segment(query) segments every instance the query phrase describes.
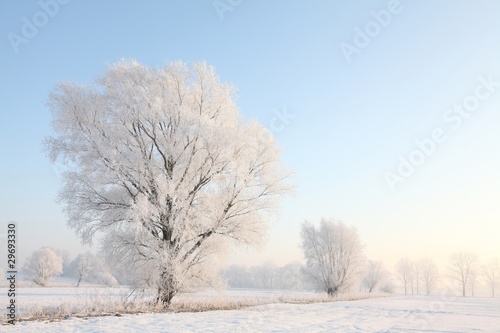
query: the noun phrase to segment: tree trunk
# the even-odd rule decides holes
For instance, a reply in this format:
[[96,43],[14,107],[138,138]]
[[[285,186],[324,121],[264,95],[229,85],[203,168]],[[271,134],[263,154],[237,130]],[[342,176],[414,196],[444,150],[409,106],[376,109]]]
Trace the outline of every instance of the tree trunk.
[[175,285],[173,276],[166,268],[160,275],[160,282],[157,288],[157,294],[154,301],[154,304],[158,305],[160,304],[165,310],[170,305],[173,298],[177,293],[178,291]]
[[464,283],[463,285],[462,292],[462,296],[465,297],[466,296],[465,292],[466,294],[465,285]]
[[169,306],[172,300],[176,293],[175,293],[171,291],[169,292],[165,292],[161,290],[163,288],[158,288],[157,292],[157,296],[155,298],[154,304],[158,305],[159,303],[165,310]]
[[328,287],[327,289],[327,293],[329,297],[335,297],[338,293],[338,287]]

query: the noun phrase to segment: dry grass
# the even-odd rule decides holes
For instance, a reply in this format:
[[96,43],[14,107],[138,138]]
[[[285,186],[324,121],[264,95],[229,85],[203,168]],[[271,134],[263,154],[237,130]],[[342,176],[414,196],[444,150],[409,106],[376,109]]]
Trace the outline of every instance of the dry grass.
[[[51,305],[31,304],[23,307],[17,317],[18,321],[44,320],[47,321],[56,321],[73,317],[83,318],[92,317],[128,314],[159,312],[163,310],[162,308],[152,305],[146,298],[133,295],[123,292],[118,293],[108,292],[97,292],[97,289],[95,293],[77,297],[77,300],[66,302],[56,305]],[[0,323],[6,323],[8,319],[2,318]]]
[[[72,317],[81,318],[129,314],[150,313],[181,312],[195,312],[225,310],[234,310],[254,306],[272,304],[305,304],[344,301],[351,301],[363,299],[388,296],[388,294],[350,294],[342,295],[332,298],[322,294],[281,292],[271,297],[255,297],[251,295],[238,297],[232,297],[217,295],[206,297],[197,297],[197,295],[180,295],[175,298],[167,310],[151,303],[151,296],[125,294],[99,293],[82,296],[77,302],[64,303],[54,306],[30,305],[25,307],[23,313],[18,317],[18,321],[42,320],[47,321],[58,321]],[[1,323],[6,323],[6,319],[2,318]]]
[[335,297],[329,297],[324,294],[298,294],[290,293],[281,293],[273,297],[242,297],[237,299],[221,296],[215,296],[208,298],[179,297],[175,298],[168,309],[175,312],[196,312],[222,310],[233,310],[253,306],[273,304],[307,304],[331,302],[346,301],[352,301],[371,298],[389,297],[389,294],[362,293],[356,294],[342,294]]
[[264,301],[256,298],[252,299],[251,298],[243,299],[234,299],[216,298],[211,300],[209,299],[201,300],[197,300],[175,299],[169,307],[169,310],[176,312],[201,312],[205,311],[226,310],[232,310],[239,309],[247,307],[260,305],[269,303],[262,302]]

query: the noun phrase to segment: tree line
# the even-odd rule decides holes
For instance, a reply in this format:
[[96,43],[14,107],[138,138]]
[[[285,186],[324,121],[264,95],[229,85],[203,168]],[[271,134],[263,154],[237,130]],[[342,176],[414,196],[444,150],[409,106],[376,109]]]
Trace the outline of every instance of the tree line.
[[[288,290],[321,290],[333,297],[340,292],[357,291],[395,293],[394,277],[407,295],[430,295],[437,290],[439,281],[450,283],[460,287],[462,296],[475,296],[475,286],[481,280],[487,285],[491,297],[495,297],[495,291],[500,273],[500,260],[494,257],[481,265],[477,255],[469,252],[456,252],[451,255],[447,266],[441,276],[436,262],[429,258],[414,260],[407,257],[401,258],[395,266],[394,273],[390,272],[381,261],[364,260],[356,231],[339,221],[323,219],[318,228],[307,222],[303,224],[302,245],[305,256],[310,256],[306,263],[293,262],[279,267],[270,261],[260,265],[248,267],[243,265],[234,264],[220,270],[218,274],[228,287],[233,288]],[[114,266],[88,251],[70,259],[66,251],[43,247],[33,252],[27,259],[22,270],[28,280],[40,286],[48,286],[54,276],[72,277],[77,288],[82,282],[107,285],[113,287],[123,284],[133,284],[133,279],[118,266]],[[358,256],[359,261],[353,260],[353,256]],[[316,249],[311,253],[310,248]]]

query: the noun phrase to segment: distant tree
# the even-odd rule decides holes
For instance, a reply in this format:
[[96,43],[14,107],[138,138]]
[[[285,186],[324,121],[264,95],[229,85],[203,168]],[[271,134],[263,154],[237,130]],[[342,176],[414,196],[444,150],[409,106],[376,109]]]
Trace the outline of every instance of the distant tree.
[[110,287],[114,287],[119,284],[117,280],[111,271],[107,263],[98,257],[93,255],[89,258],[92,258],[91,265],[91,271],[89,275],[89,281],[92,282],[106,285]]
[[426,295],[430,295],[437,282],[439,276],[437,267],[433,260],[429,258],[424,258],[419,261],[419,265],[421,273],[422,281],[423,279]]
[[405,294],[406,296],[408,293],[408,287],[409,285],[413,285],[413,263],[411,259],[407,258],[403,258],[398,261],[396,268],[397,275],[399,279],[403,285],[404,286]]
[[421,266],[420,261],[416,260],[417,261],[412,261],[412,295],[413,293],[413,284],[415,285],[416,293],[418,296],[420,293],[420,288],[421,270]]
[[362,283],[364,287],[368,289],[369,293],[373,291],[377,285],[379,285],[386,275],[386,272],[382,263],[382,262],[370,260],[367,263],[366,271],[362,279]]
[[476,269],[472,269],[470,273],[469,281],[468,285],[469,284],[471,292],[471,296],[474,297],[475,295],[475,286],[477,281],[479,277],[479,275]]
[[348,227],[342,222],[331,219],[322,219],[318,227],[308,222],[302,223],[301,240],[301,245],[306,261],[306,265],[305,270],[317,287],[325,291],[328,295],[332,297],[348,289],[353,283],[359,274],[363,263],[363,248],[357,230],[353,227]]
[[42,247],[42,248],[33,252],[27,259],[23,269],[28,279],[41,286],[47,286],[49,283],[52,277],[57,276],[63,273],[63,260],[53,249],[46,247]]
[[253,288],[253,282],[246,267],[241,265],[232,265],[222,270],[222,276],[229,286],[235,288]]
[[298,263],[289,263],[279,269],[280,275],[280,279],[281,289],[298,289],[304,286],[302,279],[302,272],[303,266]]
[[275,279],[277,271],[277,268],[275,264],[271,261],[266,261],[259,269],[260,273],[260,277],[262,281],[264,288],[269,289],[273,289],[275,286]]
[[275,288],[276,281],[279,277],[278,267],[271,261],[266,261],[263,265],[257,266],[253,266],[249,268],[248,273],[250,275],[253,282],[253,286],[256,288],[270,289]]
[[482,266],[482,272],[484,277],[488,283],[490,287],[491,293],[491,297],[495,297],[495,289],[497,281],[500,275],[500,259],[498,258],[493,258],[488,262]]
[[270,262],[267,262],[260,266],[254,266],[249,269],[244,266],[238,265],[232,265],[222,270],[221,275],[230,287],[237,288],[260,288],[289,289],[298,289],[304,286],[302,275],[302,266],[298,263],[290,263],[279,268]]
[[469,252],[458,252],[452,254],[450,258],[450,263],[449,267],[450,277],[455,280],[459,282],[462,288],[462,296],[465,297],[466,295],[466,287],[470,281],[471,276],[478,261],[477,255]]
[[71,266],[70,268],[71,262],[70,253],[68,250],[64,249],[54,249],[54,250],[61,258],[63,262],[63,274],[61,275],[67,275],[65,274],[71,271]]
[[225,246],[235,243],[252,244],[261,240],[266,229],[269,213],[275,213],[280,198],[291,191],[287,180],[289,173],[282,168],[280,150],[270,131],[255,121],[245,122],[234,101],[235,91],[233,86],[221,82],[214,69],[203,62],[190,65],[180,62],[168,62],[161,68],[149,68],[134,61],[124,60],[111,66],[92,87],[63,82],[51,93],[49,102],[53,115],[54,136],[44,142],[51,161],[68,161],[68,171],[64,174],[60,200],[65,206],[69,226],[75,229],[84,242],[90,243],[96,233],[104,234],[102,247],[113,266],[120,263],[135,275],[138,286],[155,290],[157,303],[167,307],[175,295],[180,291],[214,284],[218,277],[220,257],[227,253]]
[[77,286],[78,288],[81,282],[81,281],[87,279],[89,275],[91,272],[92,267],[92,263],[94,259],[92,254],[90,252],[86,252],[86,253],[78,255],[75,259],[74,262],[74,266],[75,274],[78,280],[77,281]]
[[114,276],[109,267],[99,258],[90,252],[86,252],[78,255],[71,263],[72,270],[72,274],[77,280],[77,288],[83,280],[91,283],[104,284],[111,287],[115,286],[119,284],[117,280]]
[[394,284],[392,278],[390,274],[389,273],[385,279],[384,279],[383,283],[380,288],[381,291],[385,293],[393,293],[394,291]]

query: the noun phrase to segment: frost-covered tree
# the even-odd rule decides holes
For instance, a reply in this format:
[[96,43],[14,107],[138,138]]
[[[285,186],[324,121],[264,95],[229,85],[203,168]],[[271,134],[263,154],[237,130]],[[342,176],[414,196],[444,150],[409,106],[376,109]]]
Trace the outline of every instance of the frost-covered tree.
[[475,286],[478,279],[478,275],[479,275],[475,268],[470,271],[469,277],[469,281],[468,283],[470,287],[471,292],[471,296],[474,297],[475,295]]
[[91,271],[89,275],[89,281],[92,282],[106,285],[110,287],[114,287],[119,284],[113,273],[107,263],[99,257],[94,255],[91,262]]
[[430,295],[437,282],[439,275],[437,266],[432,259],[428,258],[424,258],[419,261],[420,274],[426,291],[426,295]]
[[70,268],[71,261],[70,257],[70,253],[68,250],[64,249],[54,249],[55,252],[60,256],[63,261],[63,275],[65,275],[68,270],[69,272]]
[[110,286],[115,286],[119,284],[108,266],[99,258],[90,252],[86,252],[78,255],[70,264],[69,275],[77,279],[77,288],[82,281],[93,283],[104,284]]
[[258,278],[260,279],[263,288],[270,289],[274,288],[275,280],[277,269],[276,265],[271,261],[266,261],[265,263],[258,268]]
[[450,263],[449,267],[450,277],[455,280],[459,282],[462,288],[462,296],[465,297],[466,295],[466,287],[470,281],[471,275],[474,274],[473,272],[478,261],[478,258],[476,254],[468,252],[458,252],[452,254],[450,258]]
[[280,151],[268,130],[253,120],[244,122],[233,100],[235,89],[230,85],[221,83],[213,68],[202,62],[189,66],[181,62],[167,62],[163,68],[148,68],[134,61],[123,61],[111,67],[93,86],[81,86],[71,83],[60,84],[50,95],[55,136],[45,140],[49,158],[68,163],[59,198],[65,206],[69,226],[75,229],[84,242],[91,242],[97,232],[104,233],[103,247],[109,258],[127,265],[139,285],[157,290],[156,301],[166,307],[179,291],[212,283],[216,279],[224,248],[229,242],[250,244],[261,240],[269,213],[275,212],[279,198],[290,191],[286,173],[280,164]]
[[362,283],[364,287],[368,289],[369,293],[370,293],[375,289],[377,285],[379,285],[386,275],[386,271],[382,263],[378,261],[368,260],[366,270],[362,279]]
[[394,288],[395,288],[392,276],[392,274],[388,273],[386,277],[385,276],[384,281],[380,288],[381,291],[385,293],[394,293]]
[[52,248],[46,247],[42,247],[42,248],[33,252],[26,260],[23,270],[29,280],[41,286],[47,286],[49,283],[51,278],[59,275],[63,273],[63,260]]
[[231,265],[223,270],[221,273],[222,276],[229,286],[235,288],[253,288],[253,282],[250,276],[246,267],[241,265]]
[[237,288],[263,288],[286,289],[297,289],[305,287],[302,277],[302,265],[298,263],[290,263],[278,268],[269,262],[264,264],[261,266],[255,266],[248,269],[244,266],[238,265],[232,265],[221,271],[222,276],[230,287]]
[[417,260],[412,262],[412,295],[414,292],[414,288],[415,286],[415,291],[418,296],[420,293],[420,288],[421,270],[420,261]]
[[310,277],[318,289],[326,291],[328,295],[333,297],[339,293],[349,289],[359,274],[362,267],[364,258],[363,253],[363,248],[357,230],[353,227],[349,227],[340,221],[329,219],[322,219],[318,227],[306,221],[302,224],[301,237],[301,245],[306,261],[306,266],[305,271]]
[[491,296],[495,298],[495,289],[497,281],[500,275],[500,259],[498,258],[492,258],[491,260],[482,266],[482,272],[484,277],[488,283],[490,287],[491,291]]
[[405,291],[405,295],[409,294],[408,293],[408,287],[409,285],[413,286],[413,262],[411,259],[407,258],[401,258],[396,265],[396,269],[397,275],[399,279],[403,285]]
[[279,278],[280,284],[279,288],[284,289],[296,289],[303,288],[304,284],[302,280],[302,272],[303,266],[299,263],[294,263],[296,262],[287,264],[279,269]]
[[80,283],[88,278],[90,273],[91,273],[92,267],[93,256],[90,252],[86,252],[82,254],[79,254],[73,261],[70,265],[74,275],[77,279],[77,283],[76,287],[79,287]]

